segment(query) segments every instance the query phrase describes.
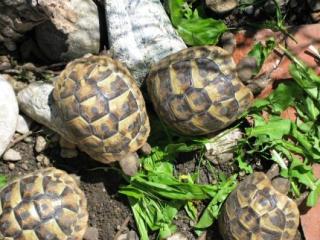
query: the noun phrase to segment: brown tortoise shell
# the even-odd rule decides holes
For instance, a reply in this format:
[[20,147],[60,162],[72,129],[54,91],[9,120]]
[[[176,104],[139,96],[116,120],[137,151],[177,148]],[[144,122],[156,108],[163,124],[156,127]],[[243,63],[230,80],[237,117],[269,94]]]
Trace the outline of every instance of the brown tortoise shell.
[[299,223],[299,211],[295,202],[285,195],[277,191],[272,185],[270,180],[267,175],[261,172],[256,172],[242,181],[234,191],[230,194],[225,203],[219,219],[219,226],[220,232],[225,240],[291,240],[295,237]]
[[150,131],[149,120],[147,114],[143,97],[137,85],[128,70],[119,62],[114,60],[107,56],[91,56],[75,60],[67,65],[65,70],[61,74],[55,85],[53,96],[65,129],[65,133],[68,140],[76,144],[94,159],[106,163],[119,160],[130,152],[134,152],[142,146],[146,141]]
[[210,133],[224,128],[233,122],[250,104],[253,98],[251,91],[241,83],[237,77],[235,64],[229,53],[223,49],[215,46],[204,46],[185,49],[163,59],[152,67],[147,79],[148,92],[153,103],[155,109],[158,114],[167,124],[180,133],[186,135],[198,135]]
[[81,240],[86,230],[88,218],[87,205],[87,201],[84,194],[77,185],[74,179],[65,172],[54,168],[47,168],[22,177],[7,184],[0,192],[0,239],[11,240],[45,240],[49,239],[62,240]]

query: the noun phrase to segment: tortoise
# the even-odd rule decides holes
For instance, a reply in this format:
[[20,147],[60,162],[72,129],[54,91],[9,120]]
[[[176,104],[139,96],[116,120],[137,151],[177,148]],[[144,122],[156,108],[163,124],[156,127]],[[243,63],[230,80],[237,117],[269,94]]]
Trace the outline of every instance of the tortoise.
[[125,173],[132,175],[137,171],[137,161],[138,157],[136,151],[146,143],[150,130],[149,120],[147,114],[144,100],[141,92],[127,68],[119,62],[106,55],[96,56],[91,55],[73,61],[68,64],[55,83],[53,92],[54,108],[53,114],[55,119],[63,129],[60,133],[69,141],[77,145],[92,158],[103,163],[108,163],[119,161]]
[[222,208],[222,210],[218,219],[220,233],[225,240],[249,240],[253,239],[258,240],[265,240],[269,239],[276,240],[293,240],[298,234],[297,229],[299,225],[299,211],[297,206],[297,202],[287,196],[290,184],[288,180],[283,178],[277,177],[279,171],[279,167],[273,166],[267,174],[260,172],[256,172],[246,177],[228,197]]
[[188,48],[164,58],[152,67],[147,79],[147,84],[148,92],[156,112],[163,121],[174,130],[179,133],[185,135],[202,135],[212,133],[222,129],[234,122],[250,105],[253,99],[253,93],[259,92],[259,84],[250,84],[246,87],[239,79],[236,66],[230,53],[226,50],[217,46],[201,46]]
[[84,234],[87,228],[88,215],[87,208],[87,201],[84,194],[77,185],[76,181],[64,171],[51,167],[34,172],[12,181],[2,188],[0,192],[0,239],[13,240],[46,240],[50,239],[61,240],[73,239],[74,240],[82,240]]

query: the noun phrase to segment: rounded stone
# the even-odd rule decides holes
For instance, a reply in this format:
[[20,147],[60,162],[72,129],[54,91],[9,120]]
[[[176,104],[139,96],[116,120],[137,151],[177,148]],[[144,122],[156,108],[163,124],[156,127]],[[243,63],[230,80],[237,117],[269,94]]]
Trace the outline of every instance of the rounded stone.
[[7,147],[11,140],[15,132],[17,124],[18,118],[18,112],[19,112],[17,100],[13,89],[9,82],[4,79],[6,78],[2,75],[0,75],[0,87],[1,91],[0,98],[0,157]]
[[22,159],[21,154],[17,151],[13,149],[9,149],[4,153],[3,158],[3,160],[7,161],[16,162],[21,160]]

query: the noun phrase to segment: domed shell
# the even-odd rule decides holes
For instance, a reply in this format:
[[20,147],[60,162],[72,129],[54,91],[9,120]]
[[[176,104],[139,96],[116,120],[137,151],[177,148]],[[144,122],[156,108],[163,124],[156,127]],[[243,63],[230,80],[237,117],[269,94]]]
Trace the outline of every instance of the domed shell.
[[120,63],[107,56],[91,56],[75,60],[69,63],[56,82],[53,95],[58,111],[58,115],[62,120],[67,140],[77,144],[81,149],[87,153],[94,159],[106,163],[119,160],[128,153],[134,152],[142,146],[146,141],[150,131],[149,122],[143,97],[134,80],[127,69]]
[[250,90],[239,80],[235,71],[235,64],[229,53],[220,47],[211,46],[189,48],[178,52],[163,59],[157,64],[153,66],[147,80],[148,91],[154,106],[155,110],[161,119],[178,132],[184,135],[199,135],[211,133],[224,128],[230,124],[246,109],[250,106],[253,96]]
[[219,226],[220,232],[225,240],[250,240],[254,239],[259,240],[264,240],[268,239],[277,240],[291,240],[295,237],[299,223],[299,211],[295,202],[290,198],[274,189],[269,178],[263,172],[256,172],[242,181],[234,191],[230,194],[225,203],[219,219]]
[[65,172],[54,168],[48,168],[27,175],[8,183],[0,192],[0,238],[8,240],[43,240],[47,239],[64,240],[70,239],[81,240],[86,230],[88,218],[87,205],[87,201],[84,194],[77,185],[74,179]]

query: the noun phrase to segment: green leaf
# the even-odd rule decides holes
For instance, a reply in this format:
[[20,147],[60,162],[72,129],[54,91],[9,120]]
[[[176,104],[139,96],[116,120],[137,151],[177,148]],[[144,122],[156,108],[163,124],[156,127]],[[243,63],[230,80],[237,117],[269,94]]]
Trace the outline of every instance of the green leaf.
[[218,43],[220,37],[227,29],[226,25],[222,21],[209,18],[205,19],[199,18],[183,20],[176,27],[178,32],[183,39],[187,45],[193,46],[206,45],[214,45]]
[[250,164],[246,162],[245,157],[245,153],[243,149],[240,144],[238,149],[236,158],[235,158],[238,164],[239,168],[247,174],[249,174],[253,173],[253,169],[251,165]]
[[209,18],[202,18],[198,13],[197,9],[193,10],[188,4],[186,0],[167,0],[166,3],[172,23],[177,30],[179,34],[183,39],[185,43],[191,46],[200,45],[211,45],[217,43],[222,33],[223,33],[227,30],[227,26],[222,21]]
[[312,207],[316,206],[316,205],[318,202],[320,194],[320,180],[317,180],[316,184],[315,182],[316,188],[311,191],[308,196],[307,201],[307,206]]
[[269,38],[266,42],[266,44],[264,45],[260,42],[256,43],[253,47],[248,54],[248,56],[254,57],[256,60],[257,66],[255,70],[253,72],[254,75],[258,74],[264,62],[269,55],[273,50],[275,46],[275,42],[274,38]]
[[1,188],[7,183],[7,179],[4,175],[0,175],[0,188]]
[[220,184],[220,187],[218,192],[217,193],[210,202],[209,204],[203,213],[195,227],[196,228],[201,229],[206,228],[212,225],[219,215],[220,209],[223,203],[228,196],[233,190],[236,187],[237,183],[236,179],[237,175],[233,175],[233,176],[229,178],[226,182]]
[[297,104],[297,107],[300,112],[299,113],[303,112],[304,116],[309,120],[314,121],[316,121],[320,113],[319,109],[316,105],[314,101],[311,97],[307,96],[300,100],[299,104]]
[[290,133],[291,127],[291,121],[286,119],[283,119],[279,117],[270,115],[270,119],[266,123],[264,120],[261,116],[257,115],[252,115],[254,118],[255,123],[255,127],[246,129],[246,132],[249,137],[257,137],[261,135],[266,135],[268,136],[273,140],[281,139],[284,135],[288,135]]
[[303,91],[297,84],[293,82],[291,82],[284,84],[282,83],[271,93],[267,99],[268,99],[273,112],[278,113],[280,113],[286,109],[290,106],[293,106],[297,97],[297,96],[301,96],[303,95]]
[[197,209],[194,205],[192,201],[188,201],[186,205],[185,204],[184,208],[187,214],[191,220],[196,221],[197,219]]

